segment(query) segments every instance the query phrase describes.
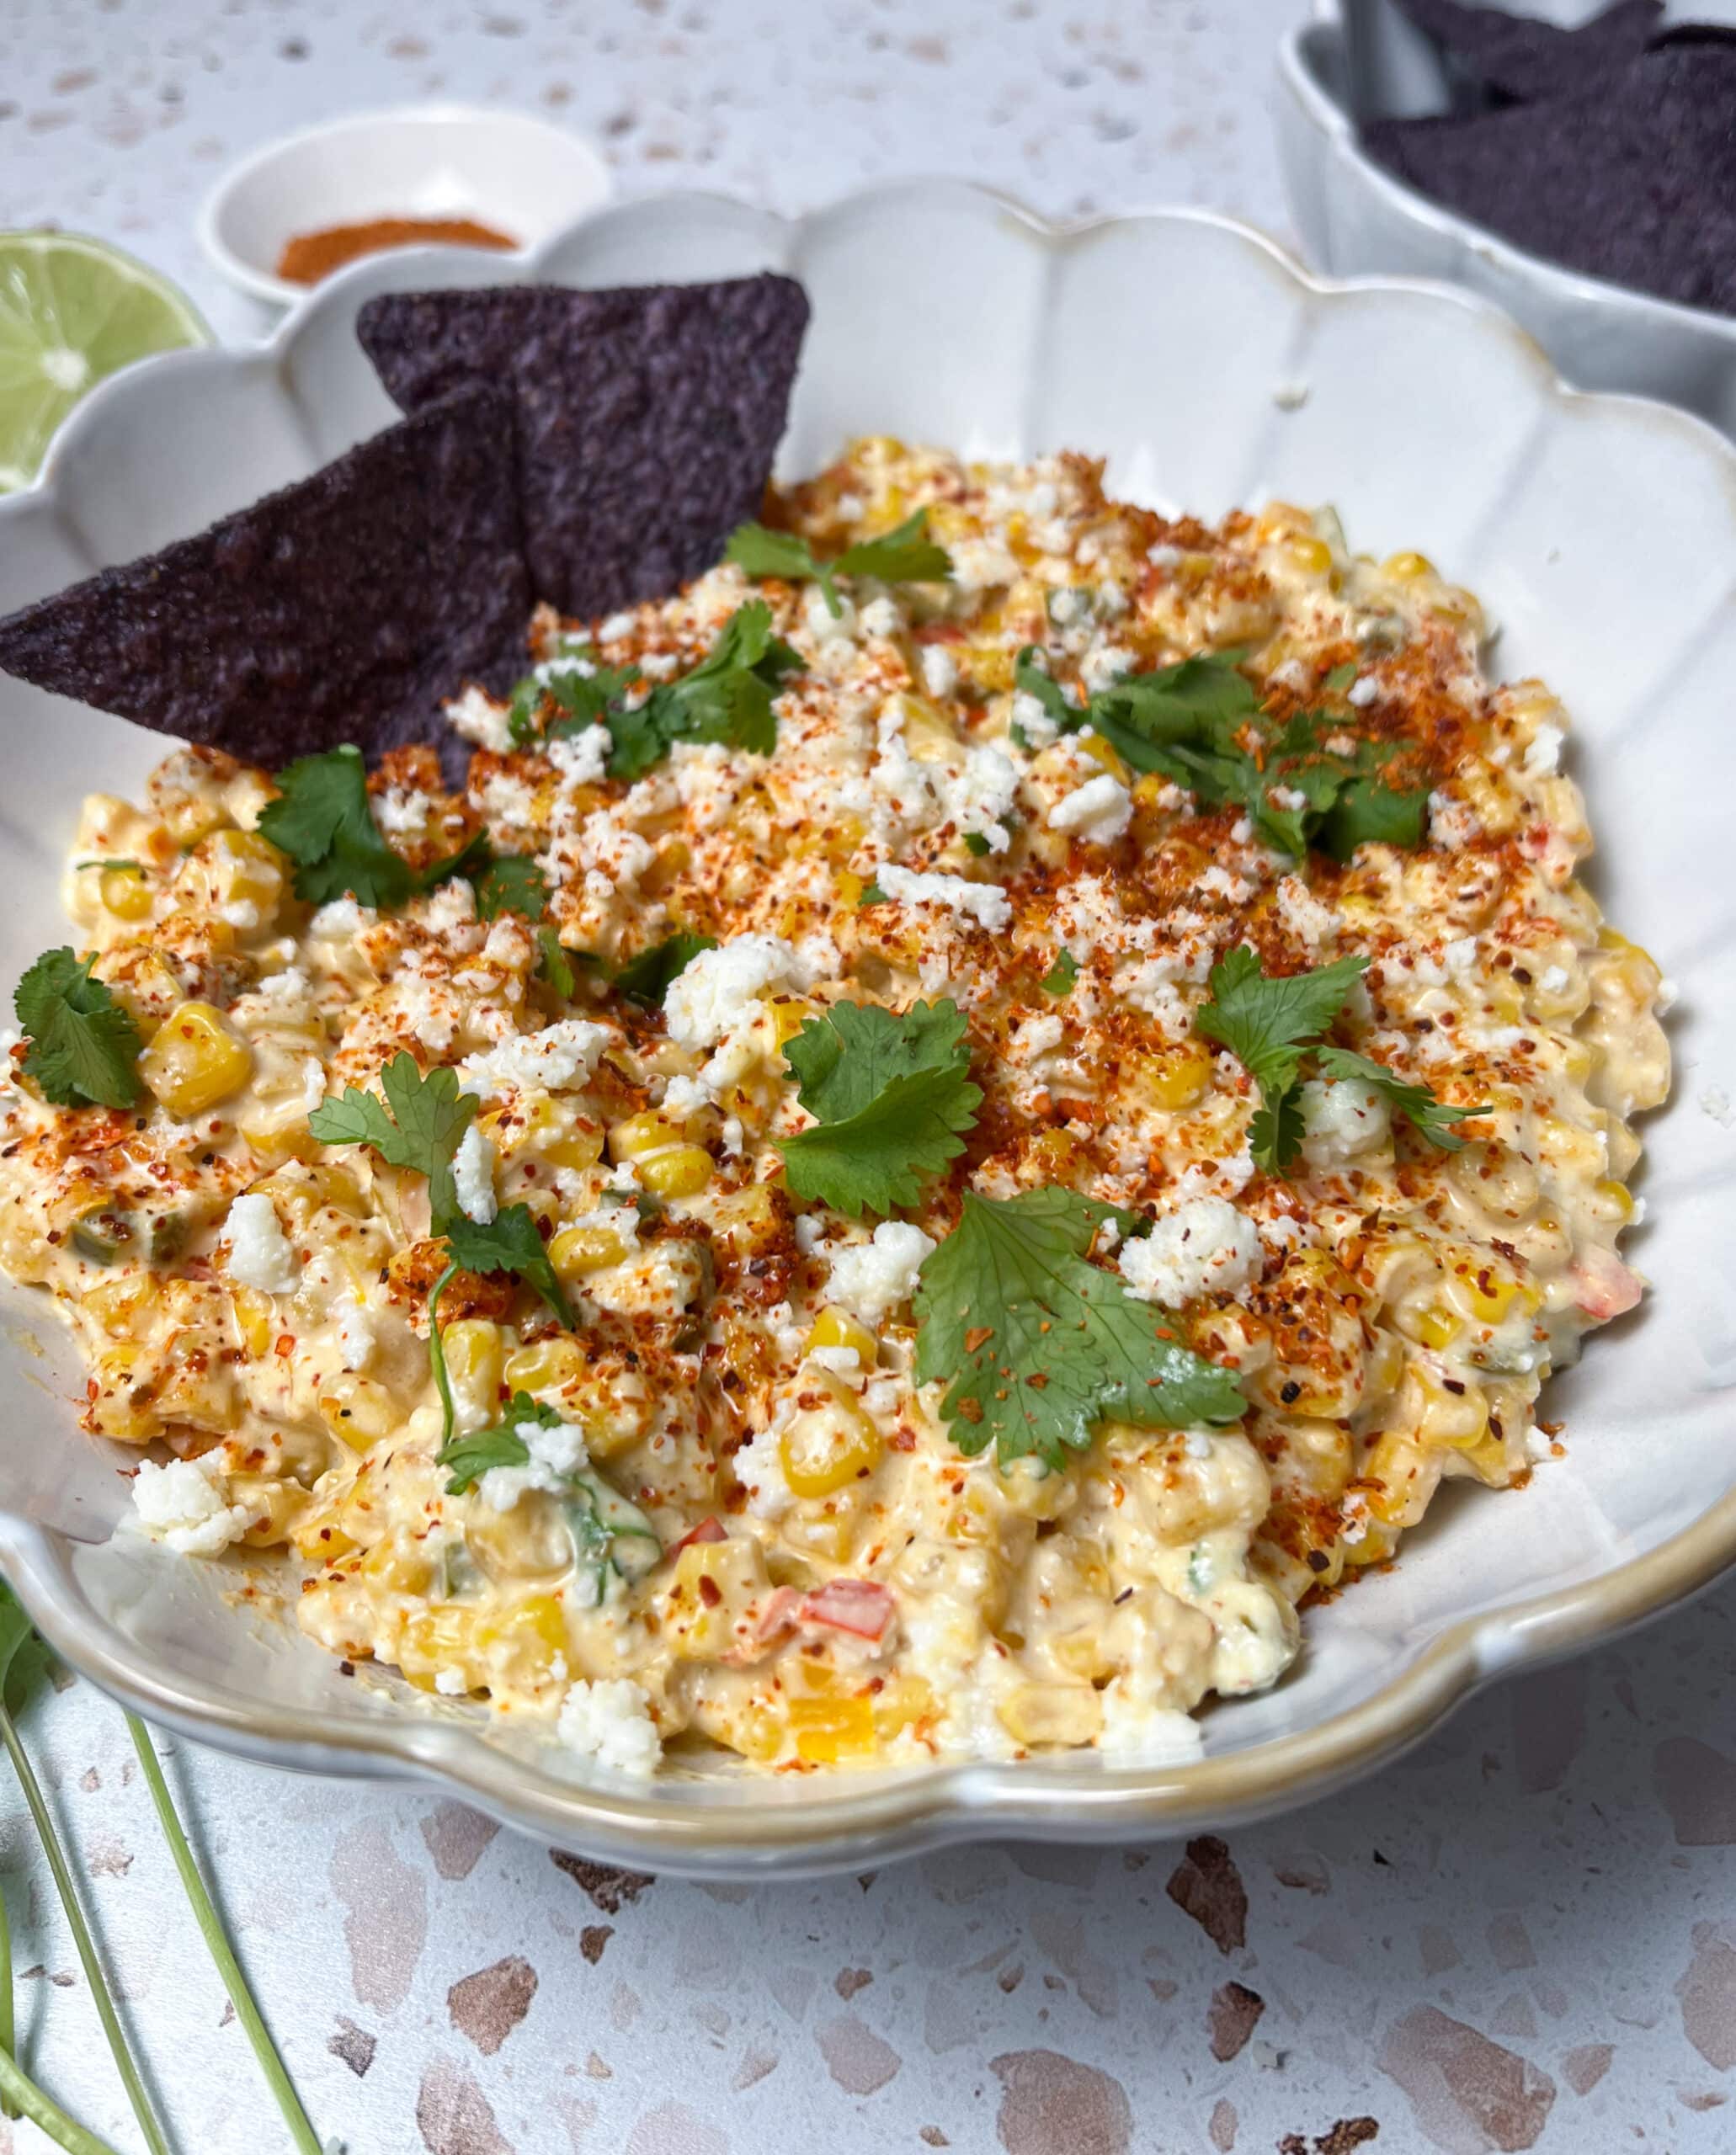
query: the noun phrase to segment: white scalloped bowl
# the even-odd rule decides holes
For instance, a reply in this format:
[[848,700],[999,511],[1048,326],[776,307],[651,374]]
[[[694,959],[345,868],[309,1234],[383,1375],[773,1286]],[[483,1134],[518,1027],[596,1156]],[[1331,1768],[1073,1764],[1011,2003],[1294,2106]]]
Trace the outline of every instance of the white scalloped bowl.
[[[1659,407],[1565,391],[1530,340],[1488,306],[1448,290],[1393,282],[1317,283],[1250,231],[1199,214],[1162,213],[1060,231],[968,184],[921,184],[872,191],[797,223],[711,197],[679,196],[613,208],[546,244],[522,274],[584,286],[786,269],[804,279],[815,307],[782,465],[807,471],[863,430],[1018,455],[1069,445],[1106,453],[1116,489],[1210,515],[1270,496],[1337,503],[1355,545],[1420,547],[1478,590],[1504,623],[1503,668],[1547,674],[1578,717],[1575,761],[1604,849],[1597,882],[1608,910],[1679,982],[1677,1097],[1647,1125],[1651,1222],[1632,1242],[1656,1292],[1550,1391],[1569,1448],[1521,1492],[1444,1497],[1396,1567],[1310,1615],[1302,1660],[1275,1690],[1211,1711],[1200,1764],[1111,1771],[1095,1758],[770,1780],[725,1772],[636,1787],[487,1735],[481,1718],[350,1679],[283,1622],[234,1604],[235,1574],[180,1561],[113,1527],[125,1508],[124,1454],[76,1432],[79,1370],[45,1296],[13,1289],[0,1298],[0,1359],[13,1404],[0,1436],[0,1561],[45,1634],[74,1666],[149,1716],[204,1740],[287,1766],[438,1783],[505,1821],[603,1858],[681,1872],[749,1876],[859,1866],[947,1840],[995,1835],[1100,1839],[1177,1833],[1265,1814],[1330,1791],[1412,1743],[1490,1674],[1584,1644],[1681,1599],[1736,1558],[1736,1280],[1728,1221],[1736,1137],[1695,1100],[1736,1073],[1736,913],[1727,827],[1736,764],[1728,705],[1736,672],[1736,452],[1701,424]],[[381,289],[498,279],[498,264],[434,250],[359,264],[303,306],[264,350],[173,354],[113,380],[75,415],[33,491],[0,504],[0,607],[178,536],[311,469],[392,417],[351,332],[358,305]],[[56,875],[83,791],[138,786],[162,750],[156,737],[0,678],[7,781],[0,803],[0,976],[65,938]]]
[[[1736,438],[1736,317],[1673,302],[1559,265],[1457,214],[1383,168],[1362,150],[1355,111],[1422,114],[1448,109],[1448,75],[1433,44],[1399,15],[1393,0],[1315,0],[1315,20],[1289,33],[1279,46],[1276,135],[1291,210],[1312,259],[1335,274],[1389,274],[1450,279],[1496,303],[1538,339],[1556,365],[1577,386],[1661,397],[1702,415]],[[1523,11],[1572,22],[1597,11],[1594,0],[1536,0]],[[1685,11],[1697,19],[1732,17],[1731,0],[1699,0]]]

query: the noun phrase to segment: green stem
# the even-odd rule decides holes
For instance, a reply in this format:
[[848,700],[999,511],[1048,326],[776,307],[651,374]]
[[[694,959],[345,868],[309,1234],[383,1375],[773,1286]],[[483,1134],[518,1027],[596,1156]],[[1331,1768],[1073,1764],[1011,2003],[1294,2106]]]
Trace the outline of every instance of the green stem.
[[429,1295],[428,1305],[430,1363],[443,1410],[442,1448],[452,1441],[455,1426],[455,1410],[438,1318],[438,1306],[443,1291],[461,1269],[455,1263],[450,1263]]
[[[14,2006],[12,1955],[9,1923],[3,1895],[0,1892],[0,2049],[9,2056],[15,2049]],[[19,2114],[3,2089],[0,2089],[0,2115],[8,2120],[15,2120]]]
[[0,2050],[0,2095],[4,2095],[8,2116],[26,2116],[68,2155],[116,2155],[112,2147],[70,2117],[21,2070],[8,2050]]
[[[51,1815],[8,1709],[0,1697],[0,1737],[10,1758],[41,1841],[92,1994],[93,2000],[130,2102],[151,2155],[169,2155],[168,2147],[130,2055]],[[99,2148],[100,2145],[86,2136],[86,2145]]]
[[201,1933],[295,2145],[302,2155],[322,2155],[321,2146],[305,2113],[279,2053],[258,2011],[190,1849],[148,1732],[130,1711],[125,1718],[166,1839]]

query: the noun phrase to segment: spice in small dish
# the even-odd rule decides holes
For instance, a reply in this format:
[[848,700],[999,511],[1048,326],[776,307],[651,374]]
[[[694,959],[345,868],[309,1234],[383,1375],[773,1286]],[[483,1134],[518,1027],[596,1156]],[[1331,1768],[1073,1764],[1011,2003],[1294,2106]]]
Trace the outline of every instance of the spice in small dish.
[[293,237],[285,243],[276,266],[276,274],[290,282],[311,285],[361,257],[396,247],[436,243],[473,246],[513,252],[519,243],[515,238],[472,219],[460,218],[386,218],[333,226]]

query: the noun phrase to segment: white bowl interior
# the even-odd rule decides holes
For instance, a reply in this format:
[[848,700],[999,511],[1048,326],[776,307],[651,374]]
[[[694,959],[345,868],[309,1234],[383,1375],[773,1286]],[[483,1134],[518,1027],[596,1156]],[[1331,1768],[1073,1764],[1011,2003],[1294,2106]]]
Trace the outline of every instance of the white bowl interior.
[[344,119],[269,145],[221,181],[208,205],[205,230],[208,246],[219,266],[253,290],[291,301],[303,291],[275,274],[282,248],[290,237],[336,225],[386,217],[468,218],[495,227],[526,249],[605,201],[613,186],[608,166],[587,139],[530,115],[507,110],[413,108]]
[[[560,237],[523,273],[586,285],[788,265],[806,280],[815,307],[783,461],[811,470],[849,433],[883,431],[1012,455],[1074,445],[1106,454],[1113,487],[1208,516],[1273,495],[1337,504],[1353,544],[1377,552],[1417,545],[1479,591],[1504,625],[1498,671],[1544,673],[1567,697],[1601,856],[1596,883],[1620,928],[1649,946],[1680,986],[1675,1098],[1645,1129],[1652,1219],[1630,1245],[1657,1291],[1552,1390],[1547,1409],[1568,1419],[1568,1454],[1521,1492],[1445,1501],[1397,1567],[1311,1615],[1303,1661],[1275,1691],[1210,1713],[1206,1765],[1158,1774],[1107,1774],[1094,1761],[810,1782],[675,1780],[638,1798],[569,1767],[509,1755],[461,1715],[402,1710],[294,1636],[224,1608],[228,1577],[106,1532],[124,1511],[123,1455],[72,1430],[79,1371],[42,1296],[7,1290],[0,1357],[15,1403],[0,1431],[1,1549],[50,1629],[99,1677],[205,1733],[294,1762],[354,1768],[357,1757],[450,1775],[500,1814],[597,1849],[683,1868],[844,1863],[973,1829],[1083,1835],[1180,1828],[1292,1801],[1402,1742],[1481,1674],[1677,1594],[1736,1547],[1736,1523],[1644,1582],[1576,1601],[1573,1593],[1702,1522],[1736,1487],[1728,1388],[1736,1382],[1736,1278],[1729,1224],[1736,1137],[1697,1102],[1736,1072],[1736,886],[1723,865],[1736,739],[1723,716],[1736,664],[1736,454],[1695,422],[1647,405],[1564,394],[1530,341],[1488,309],[1455,294],[1400,285],[1314,288],[1254,234],[1201,216],[1158,214],[1057,236],[988,194],[961,184],[881,191],[796,225],[697,196],[625,205]],[[475,279],[476,258],[437,252],[359,265],[310,304],[263,354],[202,352],[156,363],[99,391],[51,453],[42,487],[0,507],[0,607],[51,590],[77,571],[188,532],[384,423],[391,412],[351,333],[361,299],[386,287]],[[8,785],[0,802],[0,973],[67,938],[56,876],[84,790],[136,787],[162,745],[133,727],[0,678]]]

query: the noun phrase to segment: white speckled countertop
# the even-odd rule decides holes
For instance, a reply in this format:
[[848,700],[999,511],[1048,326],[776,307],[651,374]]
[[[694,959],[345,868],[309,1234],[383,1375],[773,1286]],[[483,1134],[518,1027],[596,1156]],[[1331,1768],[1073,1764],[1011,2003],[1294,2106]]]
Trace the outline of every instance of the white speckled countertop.
[[[817,1886],[706,1888],[604,1873],[519,1840],[450,1801],[284,1777],[178,1745],[170,1767],[248,1968],[318,2129],[359,2155],[704,2155],[937,2148],[1035,2155],[1350,2155],[1353,2149],[1699,2154],[1736,2143],[1736,1590],[1726,1590],[1615,1648],[1484,1697],[1413,1758],[1349,1796],[1222,1842],[1102,1853],[982,1847]],[[194,205],[225,164],[279,130],[349,108],[431,96],[521,104],[595,131],[629,191],[694,183],[800,207],[876,175],[951,169],[1000,183],[1057,213],[1170,200],[1213,205],[1285,231],[1267,116],[1271,43],[1302,0],[0,0],[0,216],[84,227],[126,242],[188,285],[222,334],[252,334],[259,318],[206,272],[191,237]],[[261,2155],[285,2145],[187,1914],[115,1711],[80,1684],[40,1700],[26,1725],[64,1830],[76,1840],[124,2013],[185,2150]],[[0,1772],[0,1885],[14,1914],[22,2052],[41,2079],[125,2151],[137,2146],[20,1803]],[[46,2147],[32,2128],[0,2126],[0,2155]]]

